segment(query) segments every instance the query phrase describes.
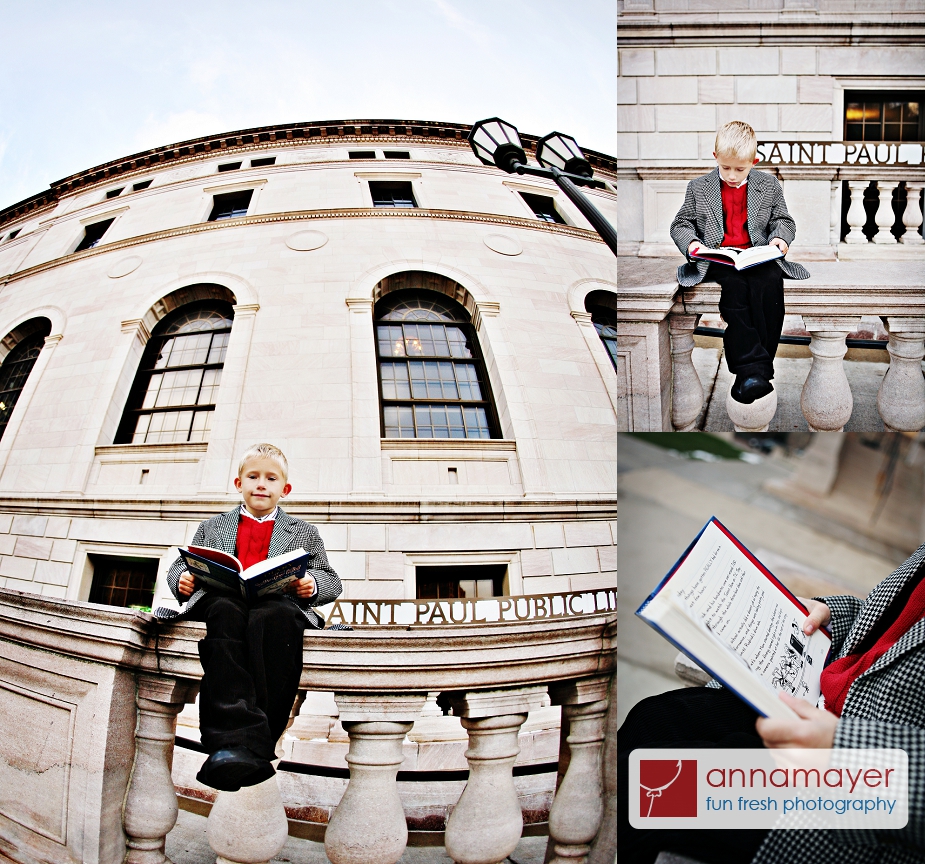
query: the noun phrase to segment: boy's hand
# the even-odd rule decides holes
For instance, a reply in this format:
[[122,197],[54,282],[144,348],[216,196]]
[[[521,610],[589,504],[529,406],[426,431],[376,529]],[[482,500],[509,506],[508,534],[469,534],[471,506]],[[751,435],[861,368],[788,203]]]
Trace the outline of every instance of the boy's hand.
[[803,598],[798,598],[807,607],[809,614],[803,626],[803,633],[809,635],[820,628],[829,624],[831,617],[831,612],[828,606],[823,602],[811,599]]
[[701,244],[699,240],[693,240],[689,245],[687,252],[688,256],[692,255],[700,248]]
[[289,586],[288,590],[292,593],[301,598],[310,598],[315,592],[315,582],[312,576],[306,576],[294,582]]
[[782,239],[778,238],[774,238],[769,241],[769,245],[776,246],[781,250],[782,254],[786,255],[788,251],[789,247]]
[[767,748],[832,748],[839,718],[825,710],[814,707],[808,702],[785,693],[778,693],[779,697],[800,716],[796,719],[784,718],[759,718],[756,722],[756,728]]
[[178,593],[182,598],[187,598],[193,594],[196,588],[196,580],[194,576],[187,571],[180,576],[178,587]]

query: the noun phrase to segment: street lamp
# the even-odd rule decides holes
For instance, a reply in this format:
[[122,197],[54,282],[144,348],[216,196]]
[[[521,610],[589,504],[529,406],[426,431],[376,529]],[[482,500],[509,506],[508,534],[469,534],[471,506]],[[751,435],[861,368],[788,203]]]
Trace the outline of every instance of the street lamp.
[[578,186],[603,188],[604,184],[592,179],[593,170],[574,138],[554,131],[538,141],[536,153],[537,161],[544,167],[538,168],[529,165],[516,127],[496,117],[477,122],[471,129],[468,140],[475,155],[483,164],[496,166],[506,172],[551,178],[586,218],[615,255],[617,255],[617,235],[615,230],[591,202],[579,191]]

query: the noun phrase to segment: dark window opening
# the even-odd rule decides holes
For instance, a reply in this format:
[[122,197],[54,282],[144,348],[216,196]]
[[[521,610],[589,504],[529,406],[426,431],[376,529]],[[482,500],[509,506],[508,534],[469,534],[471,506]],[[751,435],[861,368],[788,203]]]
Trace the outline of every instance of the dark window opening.
[[416,567],[416,590],[418,599],[446,599],[495,597],[504,595],[504,582],[507,571],[507,565],[470,565],[420,566]]
[[233,319],[233,311],[229,302],[205,301],[182,307],[159,322],[146,346],[114,444],[201,442],[208,439]]
[[91,554],[89,558],[93,567],[93,579],[88,602],[135,609],[150,612],[153,600],[158,566],[157,559],[125,557]]
[[274,165],[276,161],[276,157],[264,157],[260,158],[252,159],[250,163],[251,167],[260,167]]
[[391,293],[376,305],[376,334],[383,438],[501,438],[486,371],[480,352],[477,336],[464,309],[444,295],[429,290]]
[[394,182],[370,181],[369,185],[372,196],[374,207],[393,208],[413,208],[417,207],[413,194],[411,182],[402,181]]
[[606,349],[611,362],[616,371],[617,365],[617,323],[615,310],[599,303],[594,295],[601,295],[606,292],[594,292],[586,299],[585,308],[591,315],[591,320]]
[[387,159],[410,159],[410,151],[384,151],[384,157]]
[[925,114],[922,110],[925,95],[924,91],[855,91],[847,90],[845,95],[844,141],[898,142],[916,142],[925,140]]
[[218,167],[218,173],[237,170],[241,168],[242,162],[237,162],[220,164]]
[[565,221],[559,213],[556,208],[552,197],[522,192],[520,194],[524,200],[533,211],[537,218],[543,221],[560,224],[565,224]]
[[119,187],[121,188],[114,189],[107,191],[105,195],[106,199],[111,199],[116,197],[120,195],[123,191],[125,187]]
[[361,151],[348,151],[348,155],[350,159],[376,159],[375,151],[371,150],[363,150]]
[[20,395],[43,347],[45,338],[50,333],[50,324],[46,321],[42,328],[21,340],[7,355],[0,366],[0,439],[1,439]]
[[239,192],[218,195],[214,195],[214,205],[210,215],[208,221],[218,221],[246,216],[253,193],[252,189]]
[[148,188],[152,182],[152,178],[147,180],[138,182],[133,184],[132,189],[134,191],[139,191]]
[[75,252],[93,248],[99,243],[103,236],[114,221],[114,218],[95,223],[86,226],[84,236],[76,248]]
[[7,240],[11,240],[18,236],[19,232],[20,234],[21,229],[15,229],[8,234]]

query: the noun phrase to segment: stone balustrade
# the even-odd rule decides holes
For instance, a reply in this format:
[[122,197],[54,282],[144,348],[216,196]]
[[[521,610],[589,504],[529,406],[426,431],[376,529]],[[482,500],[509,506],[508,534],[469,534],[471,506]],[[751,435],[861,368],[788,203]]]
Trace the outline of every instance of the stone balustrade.
[[[922,191],[925,186],[925,177],[921,168],[902,168],[886,167],[878,169],[872,166],[842,167],[838,173],[838,178],[832,181],[833,204],[832,217],[833,243],[841,240],[850,246],[865,244],[920,246],[925,244],[921,231],[923,219],[921,204]],[[873,218],[878,230],[870,239],[862,232],[869,218],[864,203],[865,192],[873,181],[879,201]],[[904,183],[906,203],[902,216],[903,229],[898,238],[890,231],[896,221],[892,201],[900,183]],[[847,215],[849,230],[845,238],[840,238],[841,222],[841,185],[843,180],[847,181],[850,199]]]
[[[610,864],[615,854],[615,775],[601,749],[614,746],[616,613],[608,609],[555,618],[444,627],[430,624],[306,635],[302,690],[332,691],[349,741],[350,780],[325,832],[325,850],[333,864],[394,864],[404,851],[408,833],[395,782],[404,738],[420,715],[429,694],[440,693],[469,733],[469,780],[446,825],[446,852],[459,864],[495,864],[511,854],[521,835],[523,821],[512,779],[519,730],[529,711],[548,697],[563,710],[562,778],[549,815],[551,861]],[[158,864],[165,861],[164,843],[178,816],[171,770],[177,713],[195,697],[201,672],[196,646],[205,629],[198,623],[166,625],[145,614],[0,590],[0,857],[51,862]],[[209,816],[208,838],[220,862],[268,862],[282,848],[288,829],[276,777],[252,788],[218,794]]]
[[[879,387],[876,406],[887,430],[917,431],[925,427],[925,382],[921,366],[925,351],[925,295],[918,266],[857,261],[836,263],[814,262],[807,264],[813,276],[803,281],[784,280],[786,313],[800,316],[811,338],[812,365],[803,386],[800,406],[811,431],[840,431],[851,416],[854,399],[845,371],[846,338],[857,329],[863,316],[880,316],[889,334],[889,367]],[[693,428],[704,404],[703,387],[691,358],[694,345],[693,334],[703,314],[717,315],[721,287],[715,283],[703,283],[691,289],[681,289],[671,277],[679,260],[650,261],[640,266],[634,279],[634,259],[626,258],[618,294],[619,370],[618,383],[620,428],[629,431],[687,431]],[[749,405],[743,405],[726,396],[727,413],[738,431],[767,431],[777,409],[777,391]]]

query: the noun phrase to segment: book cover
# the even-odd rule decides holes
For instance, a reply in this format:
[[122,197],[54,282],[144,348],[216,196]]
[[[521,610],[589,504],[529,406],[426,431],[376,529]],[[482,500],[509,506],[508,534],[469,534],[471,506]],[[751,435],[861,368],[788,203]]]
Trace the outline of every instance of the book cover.
[[804,605],[713,516],[638,610],[636,614],[696,663],[764,716],[796,716],[776,695],[780,690],[816,704],[820,695],[819,679],[832,641],[825,628],[806,636],[801,629],[808,613]]
[[250,601],[269,593],[280,592],[305,575],[311,555],[303,549],[297,549],[265,560],[245,569],[236,557],[222,551],[208,548],[191,546],[187,548],[181,548],[179,552],[190,572],[211,588],[238,594]]

